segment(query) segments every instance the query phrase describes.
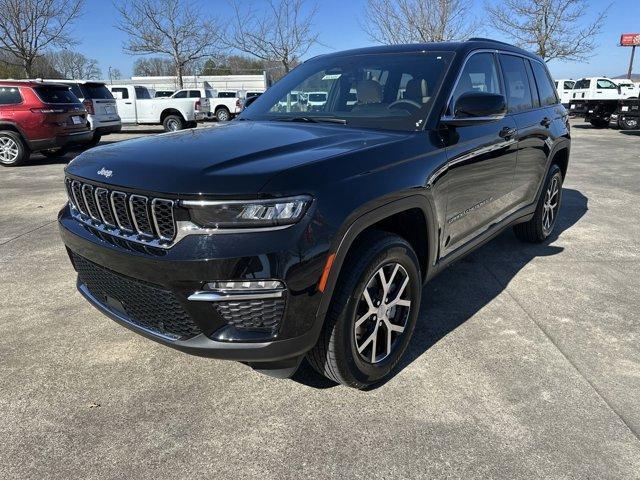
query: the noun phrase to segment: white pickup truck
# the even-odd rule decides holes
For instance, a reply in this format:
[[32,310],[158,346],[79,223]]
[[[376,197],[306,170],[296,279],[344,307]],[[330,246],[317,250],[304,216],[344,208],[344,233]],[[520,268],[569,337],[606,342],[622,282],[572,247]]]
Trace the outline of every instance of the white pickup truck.
[[196,127],[197,122],[202,121],[209,116],[210,104],[208,98],[153,98],[146,87],[137,85],[113,85],[108,87],[117,101],[117,108],[123,124],[154,125],[163,125],[166,132]]
[[594,77],[590,78],[583,78],[577,81],[574,86],[569,110],[572,115],[582,116],[596,128],[604,128],[610,125],[611,117],[618,110],[620,100],[630,99],[638,97],[638,93],[635,88],[618,84],[615,80],[603,77]]
[[239,92],[235,91],[218,91],[214,89],[200,88],[191,88],[177,91],[170,98],[191,98],[200,97],[209,99],[210,107],[208,118],[214,118],[221,122],[228,121],[232,119],[243,110],[244,103],[240,96]]

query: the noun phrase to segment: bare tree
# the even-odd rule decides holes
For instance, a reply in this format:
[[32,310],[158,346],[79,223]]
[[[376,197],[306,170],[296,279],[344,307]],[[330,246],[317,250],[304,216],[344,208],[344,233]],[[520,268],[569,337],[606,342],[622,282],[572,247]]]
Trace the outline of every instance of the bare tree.
[[0,0],[0,46],[11,55],[9,58],[15,59],[13,65],[21,67],[27,77],[32,77],[34,72],[34,64],[37,58],[52,48],[72,45],[76,43],[71,35],[71,25],[81,14],[84,0]]
[[99,79],[102,73],[97,60],[88,58],[81,53],[65,50],[64,50],[47,55],[51,65],[58,73],[61,78],[70,79]]
[[238,0],[230,0],[234,13],[229,35],[226,39],[228,46],[268,62],[278,62],[286,72],[290,71],[297,61],[308,52],[311,46],[318,42],[318,34],[314,31],[313,22],[318,7],[315,3],[306,8],[306,0],[267,0],[265,8],[261,11],[254,10],[251,4],[246,4]]
[[172,61],[179,88],[183,88],[183,77],[186,66],[212,54],[221,29],[218,21],[203,14],[198,6],[193,1],[177,0],[123,0],[114,4],[120,15],[117,28],[129,36],[124,45],[125,52],[135,55],[149,55],[154,54],[167,55]]
[[489,20],[495,29],[505,34],[521,47],[532,50],[546,61],[557,59],[568,61],[583,60],[591,56],[597,44],[596,37],[601,30],[609,7],[598,13],[592,23],[584,23],[583,18],[588,11],[589,0],[503,0],[498,7],[487,5]]
[[383,44],[401,44],[461,40],[471,37],[479,30],[479,23],[472,19],[472,2],[468,0],[368,0],[362,25],[364,30],[373,41]]
[[140,58],[134,62],[133,73],[136,76],[171,76],[174,72],[174,65],[171,59],[159,57],[153,57],[149,58]]

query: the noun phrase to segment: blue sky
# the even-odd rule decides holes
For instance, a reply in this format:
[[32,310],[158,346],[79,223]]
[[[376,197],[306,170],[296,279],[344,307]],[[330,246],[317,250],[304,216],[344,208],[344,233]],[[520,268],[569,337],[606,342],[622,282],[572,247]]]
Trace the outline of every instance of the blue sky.
[[[621,33],[630,33],[640,31],[640,0],[616,0],[610,10],[603,31],[599,37],[599,47],[595,50],[594,55],[588,62],[550,63],[550,69],[555,78],[573,78],[596,75],[619,75],[627,72],[630,49],[617,46]],[[75,26],[75,33],[80,43],[75,49],[86,55],[98,60],[105,76],[109,65],[119,69],[125,77],[130,75],[135,57],[122,53],[123,34],[115,28],[116,13],[110,0],[87,0],[85,13]],[[372,43],[360,28],[360,20],[366,0],[319,0],[320,7],[315,22],[323,45],[314,46],[307,56],[333,51],[372,45]],[[230,10],[225,0],[201,0],[202,8],[221,15]],[[591,17],[611,3],[611,0],[589,0]],[[499,39],[504,39],[501,35],[487,28],[483,35]],[[479,17],[483,16],[482,0],[475,0]],[[640,51],[636,54],[635,71],[640,71]]]

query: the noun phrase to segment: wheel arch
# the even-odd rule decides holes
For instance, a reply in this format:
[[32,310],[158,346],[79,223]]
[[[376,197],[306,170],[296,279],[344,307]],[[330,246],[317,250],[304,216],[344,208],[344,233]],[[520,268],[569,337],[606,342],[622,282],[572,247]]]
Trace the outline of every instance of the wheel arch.
[[16,124],[12,122],[11,122],[4,121],[0,122],[0,131],[4,130],[5,131],[12,131],[18,133],[25,144],[29,145],[29,142],[25,134],[21,128]]
[[181,117],[183,121],[186,121],[184,116],[180,110],[173,108],[168,108],[164,110],[163,110],[161,114],[160,119],[161,123],[163,123],[167,116],[174,115]]
[[412,247],[418,257],[422,279],[426,281],[436,258],[437,236],[437,226],[435,222],[435,211],[428,198],[422,195],[412,195],[381,206],[367,212],[358,217],[341,230],[332,244],[328,254],[328,272],[316,318],[321,323],[328,309],[336,285],[346,258],[349,252],[366,232],[373,230],[380,230],[396,234],[405,239]]

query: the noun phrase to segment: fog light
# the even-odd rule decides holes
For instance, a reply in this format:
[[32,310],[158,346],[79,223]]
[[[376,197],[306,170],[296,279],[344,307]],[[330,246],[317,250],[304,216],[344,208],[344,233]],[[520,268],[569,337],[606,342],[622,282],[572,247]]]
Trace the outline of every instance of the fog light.
[[218,281],[206,283],[204,287],[204,290],[224,292],[232,291],[237,292],[262,291],[267,290],[281,290],[285,288],[283,282],[276,280],[253,280],[249,281]]

